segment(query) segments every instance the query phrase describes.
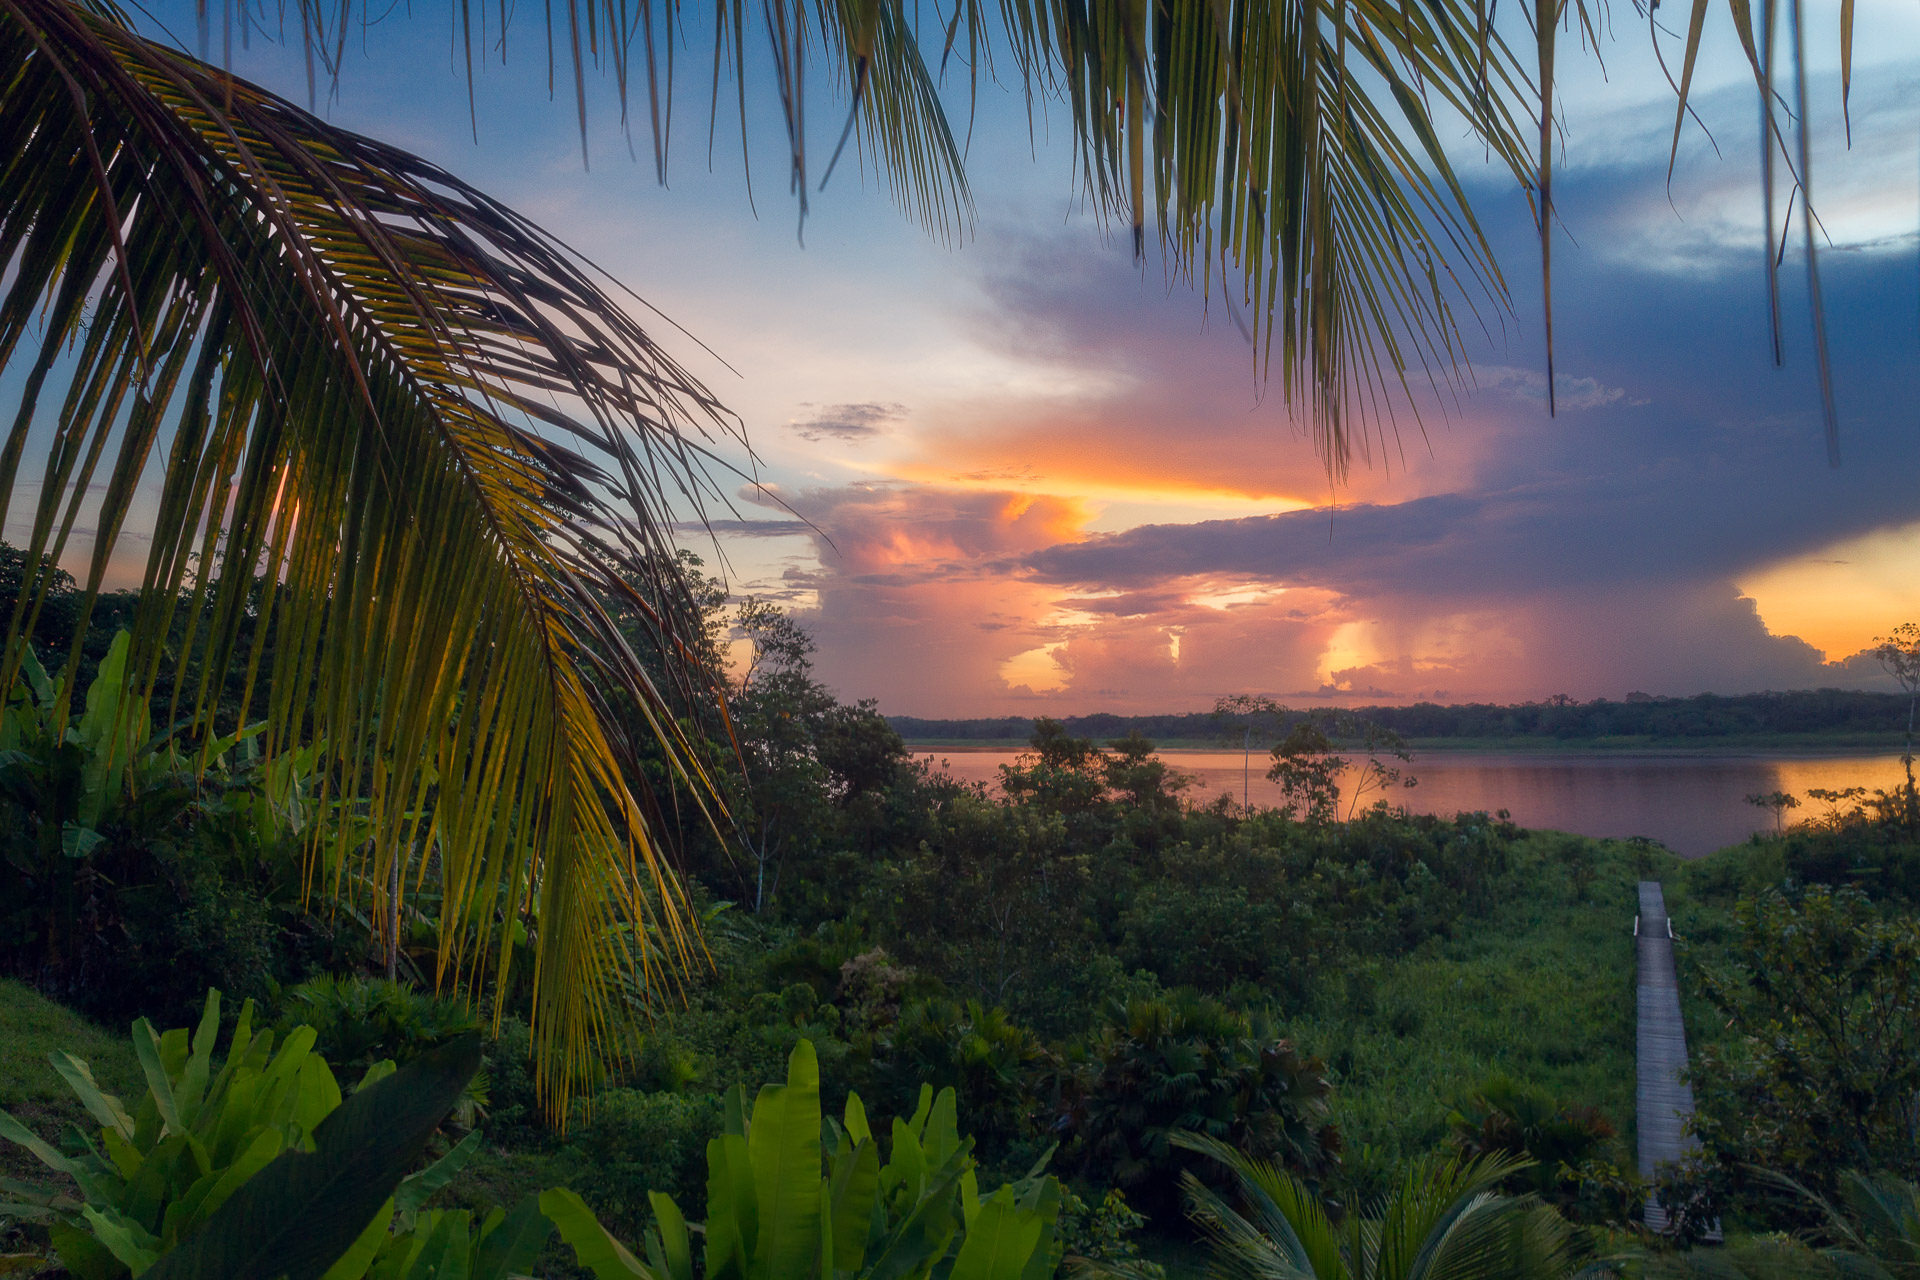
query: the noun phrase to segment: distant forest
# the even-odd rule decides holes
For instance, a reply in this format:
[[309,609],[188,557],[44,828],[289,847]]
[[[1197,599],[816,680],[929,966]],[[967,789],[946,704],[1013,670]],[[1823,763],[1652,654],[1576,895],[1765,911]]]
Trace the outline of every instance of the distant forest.
[[[1508,705],[1487,704],[1353,707],[1352,713],[1416,741],[1470,740],[1569,741],[1630,738],[1699,740],[1809,735],[1838,736],[1896,735],[1906,728],[1910,703],[1905,695],[1827,690],[1671,697],[1630,694],[1624,702],[1602,699],[1582,703],[1560,695],[1543,702]],[[1230,734],[1238,740],[1242,721],[1195,713],[1127,716],[1107,713],[1057,718],[1073,736],[1104,741],[1136,732],[1159,743],[1221,741]],[[893,727],[908,741],[1026,741],[1033,730],[1033,718],[946,719],[888,716]],[[1280,729],[1279,723],[1255,724],[1256,736]],[[1289,713],[1293,720],[1314,712],[1301,710]]]

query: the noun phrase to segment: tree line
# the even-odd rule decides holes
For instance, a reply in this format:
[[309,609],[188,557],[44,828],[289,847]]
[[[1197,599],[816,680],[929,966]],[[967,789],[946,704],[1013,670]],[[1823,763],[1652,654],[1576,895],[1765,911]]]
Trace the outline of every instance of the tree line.
[[[1687,698],[1630,694],[1623,700],[1597,699],[1583,703],[1560,694],[1543,701],[1511,704],[1474,703],[1447,705],[1425,702],[1402,706],[1354,707],[1353,716],[1413,740],[1486,739],[1577,741],[1628,737],[1714,739],[1759,735],[1895,734],[1906,725],[1907,695],[1828,689],[1732,695],[1702,693]],[[1056,717],[1066,731],[1078,737],[1106,739],[1137,733],[1157,741],[1187,743],[1241,740],[1241,724],[1211,711],[1130,716],[1106,713]],[[890,714],[888,721],[908,741],[1022,742],[1034,732],[1035,718],[1018,716],[950,720]],[[1278,738],[1312,713],[1301,709],[1257,718],[1253,732]]]

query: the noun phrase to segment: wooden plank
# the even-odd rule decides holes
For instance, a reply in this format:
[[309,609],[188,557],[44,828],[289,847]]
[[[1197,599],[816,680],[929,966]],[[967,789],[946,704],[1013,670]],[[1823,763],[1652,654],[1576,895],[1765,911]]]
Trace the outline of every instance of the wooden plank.
[[[1650,1183],[1662,1166],[1680,1161],[1698,1150],[1698,1142],[1686,1131],[1694,1110],[1694,1099],[1685,1075],[1688,1058],[1674,963],[1671,927],[1660,882],[1643,881],[1638,884],[1640,910],[1637,922],[1637,1074],[1636,1107],[1639,1175]],[[1651,1230],[1665,1231],[1669,1215],[1650,1195],[1643,1220]]]

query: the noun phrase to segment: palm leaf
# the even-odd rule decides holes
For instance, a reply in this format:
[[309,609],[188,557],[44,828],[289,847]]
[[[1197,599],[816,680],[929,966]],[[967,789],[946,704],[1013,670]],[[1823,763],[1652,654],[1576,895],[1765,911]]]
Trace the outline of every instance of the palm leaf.
[[[687,662],[656,679],[611,621],[610,601],[647,619],[663,652],[688,656],[690,609],[669,542],[670,522],[712,495],[709,443],[734,427],[714,398],[663,352],[576,254],[504,206],[419,158],[320,121],[271,94],[60,0],[0,0],[0,369],[20,365],[24,392],[0,457],[0,523],[34,490],[28,563],[83,558],[88,592],[100,588],[146,475],[162,476],[130,666],[144,691],[171,674],[175,714],[211,728],[224,672],[245,668],[244,707],[264,685],[269,756],[308,741],[326,744],[325,799],[365,806],[371,840],[312,849],[314,885],[416,888],[433,853],[444,895],[436,980],[473,990],[514,963],[507,929],[490,942],[493,914],[536,919],[534,1024],[548,1103],[561,1108],[625,1010],[615,990],[619,927],[637,923],[643,984],[654,985],[693,955],[685,899],[664,858],[636,761],[663,750],[677,782],[699,799],[711,791],[670,712],[703,677]],[[187,643],[169,664],[163,645],[180,614]],[[9,633],[17,639],[39,605],[23,596]],[[25,646],[11,643],[0,679],[9,682]]]

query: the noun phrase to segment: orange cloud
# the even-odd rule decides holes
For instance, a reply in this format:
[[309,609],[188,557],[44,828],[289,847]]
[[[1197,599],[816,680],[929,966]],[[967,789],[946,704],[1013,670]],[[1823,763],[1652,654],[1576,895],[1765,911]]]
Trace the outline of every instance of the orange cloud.
[[1776,562],[1740,582],[1773,632],[1798,635],[1833,660],[1858,652],[1902,622],[1920,619],[1920,522],[1838,542],[1808,554]]

